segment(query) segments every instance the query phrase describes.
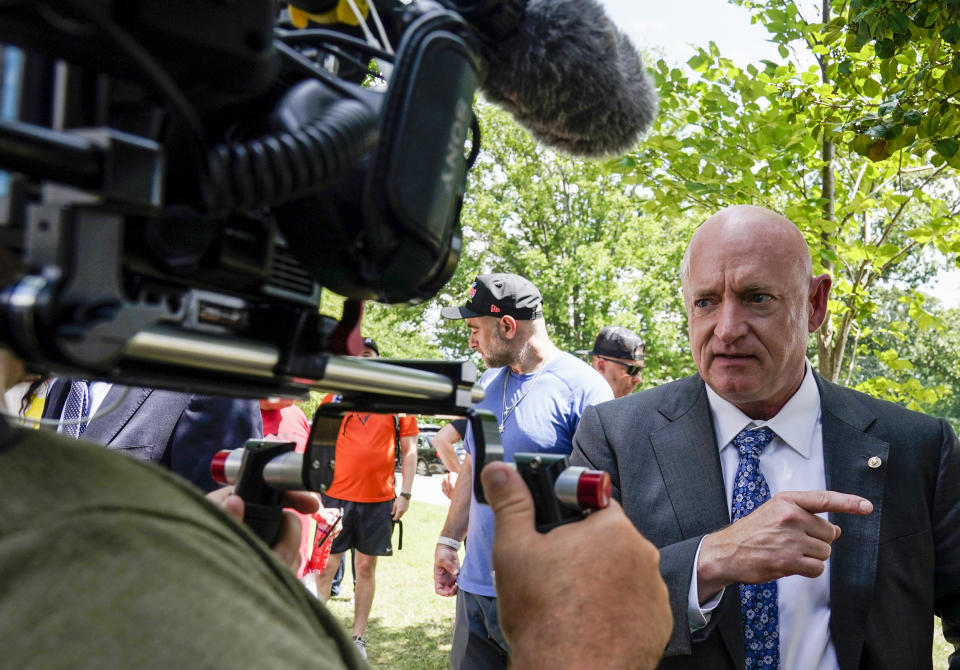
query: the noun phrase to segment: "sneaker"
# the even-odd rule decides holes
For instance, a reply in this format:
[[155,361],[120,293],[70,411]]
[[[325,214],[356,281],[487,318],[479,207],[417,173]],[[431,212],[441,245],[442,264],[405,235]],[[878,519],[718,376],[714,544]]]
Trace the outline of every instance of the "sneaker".
[[353,641],[359,652],[362,658],[366,659],[367,657],[365,639],[361,636],[354,636]]

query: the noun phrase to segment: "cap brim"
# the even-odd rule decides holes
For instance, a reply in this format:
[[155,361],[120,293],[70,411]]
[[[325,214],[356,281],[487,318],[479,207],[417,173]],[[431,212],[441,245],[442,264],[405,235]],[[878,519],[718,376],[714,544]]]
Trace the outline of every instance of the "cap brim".
[[644,362],[645,358],[636,358],[632,353],[628,354],[622,352],[600,351],[602,350],[593,349],[593,350],[576,353],[582,353],[590,355],[603,356],[625,362],[630,361],[641,364]]
[[643,363],[645,359],[641,358],[637,358],[632,355],[628,355],[605,353],[601,353],[596,355],[605,356],[609,358],[624,362],[631,362],[639,364]]
[[447,319],[462,319],[482,316],[466,308],[466,306],[449,306],[441,309],[440,315]]

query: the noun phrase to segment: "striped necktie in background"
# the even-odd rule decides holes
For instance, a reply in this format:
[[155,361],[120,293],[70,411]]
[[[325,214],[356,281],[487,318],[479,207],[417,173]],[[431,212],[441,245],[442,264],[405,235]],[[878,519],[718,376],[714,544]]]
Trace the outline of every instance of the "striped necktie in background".
[[89,416],[90,402],[89,383],[85,380],[71,380],[70,389],[66,399],[61,420],[61,432],[78,439],[85,430]]

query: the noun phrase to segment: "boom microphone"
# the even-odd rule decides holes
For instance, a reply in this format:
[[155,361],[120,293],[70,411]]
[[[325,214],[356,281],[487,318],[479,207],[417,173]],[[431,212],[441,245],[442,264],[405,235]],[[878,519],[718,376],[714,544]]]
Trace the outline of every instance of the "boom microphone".
[[504,39],[482,26],[476,26],[484,42],[484,55],[488,63],[488,75],[481,88],[490,101],[505,109],[540,142],[568,153],[586,157],[600,157],[630,151],[657,112],[657,96],[638,52],[623,32],[612,23],[597,0],[527,0],[519,10],[525,14],[513,32]]

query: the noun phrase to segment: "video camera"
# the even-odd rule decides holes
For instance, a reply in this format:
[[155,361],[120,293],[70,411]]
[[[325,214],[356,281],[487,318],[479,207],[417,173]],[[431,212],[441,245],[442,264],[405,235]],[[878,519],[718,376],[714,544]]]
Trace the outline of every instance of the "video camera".
[[[304,465],[320,464],[304,483],[319,491],[331,482],[335,426],[343,412],[357,410],[462,416],[480,396],[471,362],[362,360],[343,356],[358,352],[363,301],[416,302],[433,296],[452,275],[461,253],[460,213],[468,170],[479,151],[479,129],[471,105],[490,64],[513,71],[506,59],[490,58],[497,45],[514,39],[524,20],[528,0],[359,0],[296,0],[291,6],[271,0],[225,3],[218,0],[13,0],[0,10],[4,81],[0,119],[0,167],[9,171],[0,184],[0,250],[21,265],[18,277],[0,290],[0,336],[35,372],[241,397],[302,397],[311,389],[339,390],[346,402],[320,410]],[[348,298],[341,320],[323,316],[317,310],[322,286]],[[611,144],[606,126],[586,144],[593,153]],[[376,46],[364,33],[371,17],[380,36]],[[503,76],[491,90],[495,99],[512,85]],[[628,138],[637,136],[638,124],[624,124]],[[312,18],[311,26],[300,30],[291,21]],[[566,143],[582,136],[563,129]]]

